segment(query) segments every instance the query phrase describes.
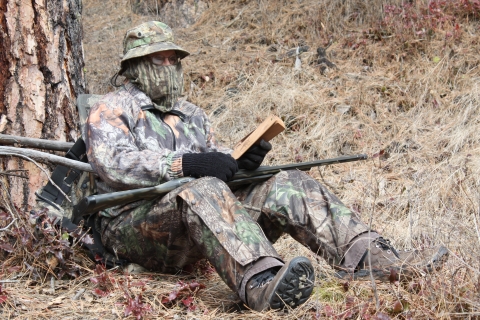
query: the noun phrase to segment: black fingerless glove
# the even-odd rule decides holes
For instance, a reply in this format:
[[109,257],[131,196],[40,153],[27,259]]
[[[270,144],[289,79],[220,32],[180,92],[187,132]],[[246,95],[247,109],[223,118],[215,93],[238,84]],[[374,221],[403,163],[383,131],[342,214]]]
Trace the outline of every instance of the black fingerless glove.
[[182,168],[184,176],[191,176],[197,178],[208,176],[215,177],[225,182],[231,179],[238,170],[238,166],[236,160],[230,155],[219,152],[208,152],[204,153],[187,153],[182,156]]
[[266,155],[272,148],[272,145],[268,142],[262,139],[259,144],[251,147],[237,160],[238,166],[240,169],[253,170],[257,169],[260,166]]

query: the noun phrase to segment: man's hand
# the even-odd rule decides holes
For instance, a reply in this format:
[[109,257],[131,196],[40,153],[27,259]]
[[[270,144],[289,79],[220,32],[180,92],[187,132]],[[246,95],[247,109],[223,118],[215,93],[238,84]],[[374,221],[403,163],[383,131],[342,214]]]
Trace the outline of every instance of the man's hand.
[[272,149],[272,145],[268,142],[262,139],[258,145],[254,145],[249,149],[237,160],[238,166],[240,169],[253,170],[257,169],[261,164],[266,154]]
[[197,178],[208,176],[215,177],[225,182],[231,179],[238,170],[238,166],[236,160],[231,155],[218,152],[208,152],[204,153],[187,153],[182,156],[182,168],[184,176],[191,176]]

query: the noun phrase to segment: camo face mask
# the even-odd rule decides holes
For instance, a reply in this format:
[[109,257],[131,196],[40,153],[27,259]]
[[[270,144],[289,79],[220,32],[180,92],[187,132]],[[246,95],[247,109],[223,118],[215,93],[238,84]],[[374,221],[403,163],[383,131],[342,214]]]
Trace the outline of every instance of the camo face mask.
[[180,61],[177,65],[160,66],[153,64],[147,57],[140,59],[135,59],[131,61],[127,61],[125,70],[121,73],[147,95],[151,98],[154,104],[155,108],[163,112],[167,112],[171,110],[176,102],[183,92],[183,73]]

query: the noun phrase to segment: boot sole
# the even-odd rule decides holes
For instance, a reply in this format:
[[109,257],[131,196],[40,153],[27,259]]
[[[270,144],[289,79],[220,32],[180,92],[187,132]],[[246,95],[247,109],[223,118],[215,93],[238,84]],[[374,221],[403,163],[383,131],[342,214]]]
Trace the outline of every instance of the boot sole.
[[[400,276],[401,275],[407,279],[411,279],[417,277],[426,273],[430,273],[440,269],[448,258],[449,254],[448,249],[442,246],[437,251],[425,265],[404,265],[400,267],[391,267],[388,269],[378,269],[372,268],[371,272],[374,279],[386,282],[391,281],[398,281]],[[335,274],[336,277],[341,279],[358,280],[364,280],[370,278],[370,269],[362,269],[352,273],[345,271],[337,271]]]
[[270,294],[267,294],[267,301],[271,309],[281,309],[287,306],[291,308],[294,308],[306,302],[310,296],[314,288],[314,282],[315,278],[314,271],[310,261],[304,257],[296,257],[289,262],[287,267],[282,268],[279,272],[283,273],[276,275],[281,277],[272,289]]

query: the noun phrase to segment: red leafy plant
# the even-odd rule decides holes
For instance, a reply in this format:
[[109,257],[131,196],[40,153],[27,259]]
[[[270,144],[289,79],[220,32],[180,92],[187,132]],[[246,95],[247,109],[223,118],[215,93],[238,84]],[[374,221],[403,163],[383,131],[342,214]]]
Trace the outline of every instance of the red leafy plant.
[[174,290],[167,296],[169,297],[163,297],[161,300],[162,304],[171,304],[175,302],[180,301],[190,311],[196,310],[196,306],[194,300],[196,293],[200,290],[205,288],[205,285],[202,284],[195,281],[188,283],[181,281],[179,281],[176,285]]
[[[141,319],[151,312],[152,309],[150,305],[144,302],[142,293],[146,290],[146,281],[140,281],[130,282],[128,277],[125,277],[126,281],[118,281],[123,285],[122,288],[124,292],[124,296],[126,300],[123,304],[125,306],[124,313],[125,317],[132,315],[137,319]],[[130,289],[133,287],[140,287],[141,292],[137,295],[133,294]]]
[[[114,289],[122,289],[126,301],[120,304],[125,306],[124,313],[125,317],[132,315],[137,319],[142,319],[145,315],[151,311],[151,306],[143,302],[143,298],[142,294],[145,290],[146,281],[141,281],[131,282],[129,277],[126,274],[124,278],[117,279],[114,277],[115,271],[108,271],[103,264],[97,264],[94,272],[94,276],[89,279],[96,285],[95,289],[93,290],[93,294],[99,297],[107,297]],[[141,294],[136,295],[131,292],[132,287],[141,287]]]
[[96,296],[100,297],[104,297],[108,295],[110,291],[114,289],[116,285],[116,281],[114,277],[110,274],[102,264],[97,264],[94,271],[94,276],[89,279],[96,285],[93,292]]
[[363,31],[362,39],[353,34],[346,36],[344,46],[349,47],[354,50],[366,44],[365,40],[381,41],[387,44],[390,48],[400,46],[403,51],[402,58],[407,58],[412,55],[415,51],[421,51],[425,50],[425,40],[430,40],[440,36],[446,42],[450,41],[457,42],[461,40],[463,31],[459,22],[461,18],[466,18],[476,20],[480,19],[480,0],[434,0],[423,3],[418,3],[411,1],[406,1],[399,5],[393,4],[385,4],[383,9],[384,13],[384,18],[371,28]]
[[151,311],[151,306],[147,304],[142,301],[143,299],[142,294],[137,295],[132,298],[129,294],[126,293],[125,296],[126,300],[124,313],[125,317],[132,315],[137,319],[142,319],[145,315]]
[[7,301],[8,297],[7,296],[7,292],[2,289],[2,285],[0,282],[0,304],[2,304]]

